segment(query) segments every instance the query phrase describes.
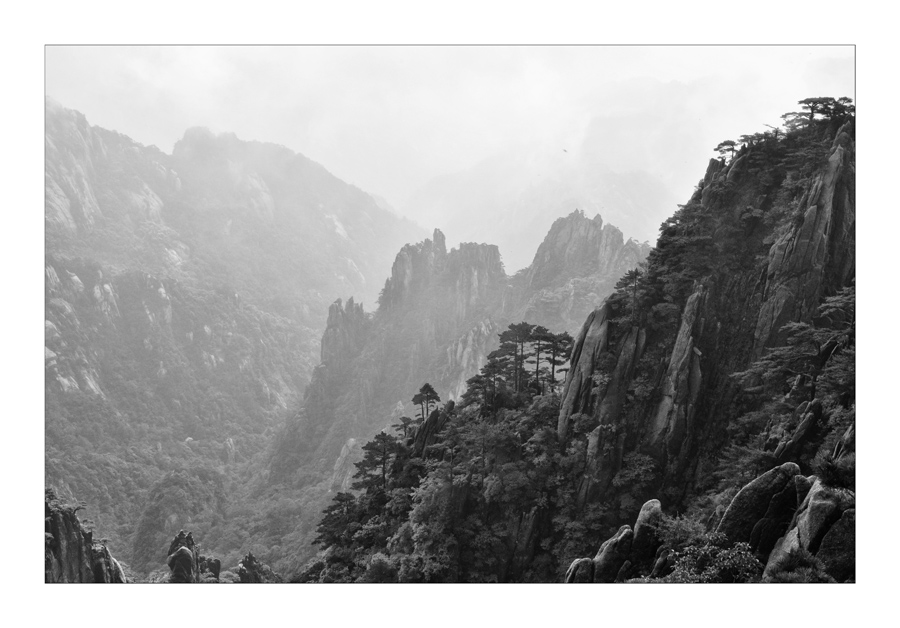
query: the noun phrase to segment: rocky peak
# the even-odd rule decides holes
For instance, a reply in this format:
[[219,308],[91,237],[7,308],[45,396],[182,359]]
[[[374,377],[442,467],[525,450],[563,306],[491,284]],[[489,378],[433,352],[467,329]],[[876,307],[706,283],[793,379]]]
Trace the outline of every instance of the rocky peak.
[[640,244],[631,239],[626,242],[621,231],[611,224],[605,224],[599,213],[589,220],[582,210],[576,210],[567,216],[556,220],[539,248],[529,269],[527,283],[531,290],[539,290],[558,283],[560,277],[583,276],[596,274],[620,276],[644,258],[649,252],[649,244]]
[[[439,265],[443,258],[441,251],[446,249],[437,247],[431,239],[426,239],[421,243],[405,245],[396,256],[392,267],[391,276],[386,282],[380,300],[380,306],[386,309],[391,309],[406,301],[411,294],[417,292],[427,285],[434,274],[436,261]],[[443,235],[436,229],[435,233],[441,235],[441,242],[443,245]]]
[[370,318],[365,312],[362,304],[356,304],[351,296],[344,307],[340,298],[335,301],[330,307],[325,331],[322,338],[321,347],[321,362],[325,365],[332,365],[340,360],[344,360],[357,354],[363,345]]
[[169,583],[200,583],[200,562],[199,549],[194,540],[191,531],[186,534],[182,529],[174,538],[169,548],[166,563],[172,573],[169,579]]
[[432,238],[419,243],[405,245],[395,258],[391,276],[386,282],[379,305],[387,311],[409,300],[410,296],[420,294],[433,284],[439,275],[446,286],[453,288],[463,297],[463,301],[471,302],[484,294],[486,288],[506,278],[498,248],[494,245],[467,243],[462,243],[448,253],[444,234],[436,228]]

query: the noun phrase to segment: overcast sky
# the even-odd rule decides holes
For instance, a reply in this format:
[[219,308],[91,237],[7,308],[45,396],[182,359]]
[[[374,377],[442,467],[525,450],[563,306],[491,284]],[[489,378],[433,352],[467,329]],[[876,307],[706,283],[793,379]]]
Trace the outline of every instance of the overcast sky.
[[[796,101],[809,96],[854,96],[854,49],[848,47],[625,47],[47,47],[46,52],[46,92],[65,106],[85,113],[90,123],[115,130],[168,152],[189,126],[205,126],[216,132],[231,131],[243,139],[280,143],[321,163],[338,177],[403,208],[413,192],[434,176],[464,169],[497,152],[534,141],[575,143],[592,117],[628,119],[627,131],[610,136],[609,159],[625,170],[642,168],[659,177],[685,200],[701,174],[716,142],[779,123],[779,114],[796,108]],[[639,122],[644,113],[656,121],[645,126]],[[414,207],[405,209],[415,220]]]

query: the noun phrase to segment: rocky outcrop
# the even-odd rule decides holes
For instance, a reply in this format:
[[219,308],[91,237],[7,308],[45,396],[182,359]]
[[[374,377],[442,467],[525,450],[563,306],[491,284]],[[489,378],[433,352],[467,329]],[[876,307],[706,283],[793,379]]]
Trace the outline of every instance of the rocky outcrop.
[[565,583],[587,582],[602,583],[623,582],[636,570],[640,569],[647,573],[657,561],[661,542],[657,530],[662,514],[660,502],[654,499],[647,502],[643,505],[634,526],[624,525],[611,537],[602,543],[593,560],[585,558],[577,559],[570,565],[565,576]]
[[440,230],[434,229],[433,239],[427,239],[420,243],[405,245],[396,256],[391,272],[391,277],[386,281],[379,304],[386,309],[394,308],[405,302],[412,295],[424,289],[431,281],[435,274],[443,270],[447,260],[445,237]]
[[568,216],[556,220],[535,254],[534,260],[526,271],[527,285],[534,293],[546,288],[556,288],[573,277],[596,276],[611,278],[615,283],[627,270],[635,267],[649,253],[649,244],[642,245],[630,239],[626,243],[621,231],[613,225],[605,224],[599,214],[590,219],[577,210]]
[[632,544],[632,558],[637,563],[644,563],[655,558],[657,549],[661,544],[658,528],[662,520],[662,510],[660,501],[656,498],[648,501],[642,506],[634,526],[634,538]]
[[578,328],[586,311],[593,309],[612,292],[617,281],[646,258],[650,249],[649,244],[624,239],[622,232],[612,225],[604,223],[599,214],[590,219],[579,209],[569,215],[556,220],[538,249],[530,266],[522,272],[520,295],[509,304],[514,307],[510,319],[537,322],[553,330],[573,331]]
[[121,565],[110,553],[108,548],[104,543],[94,541],[92,531],[86,530],[77,516],[77,508],[60,504],[53,491],[48,491],[45,497],[45,583],[123,583],[127,581]]
[[570,369],[567,374],[561,405],[557,429],[560,442],[565,443],[572,416],[576,414],[588,414],[592,412],[595,399],[593,395],[593,376],[599,357],[606,349],[609,333],[609,306],[604,304],[593,311],[588,317],[574,341],[570,362]]
[[455,405],[453,401],[449,401],[443,408],[435,409],[418,428],[416,431],[413,447],[413,455],[418,456],[422,456],[429,445],[433,444],[438,434],[450,418],[452,412]]
[[449,345],[446,350],[446,370],[455,376],[455,381],[450,380],[448,398],[452,400],[459,400],[467,389],[467,381],[471,374],[479,372],[486,362],[489,348],[494,346],[496,338],[500,331],[492,319],[488,318],[479,322],[461,337]]
[[821,560],[826,571],[839,582],[855,581],[855,508],[850,508],[843,511],[840,518],[827,531],[822,538],[816,557]]
[[786,426],[775,426],[766,442],[766,449],[772,451],[777,462],[782,462],[794,459],[822,419],[822,404],[817,398],[810,402],[805,401],[798,405],[791,418],[792,428],[790,423]]
[[855,495],[851,490],[827,486],[820,479],[816,479],[812,487],[795,514],[790,529],[778,540],[768,557],[763,577],[764,582],[772,580],[789,555],[806,552],[817,559],[827,574],[837,582],[846,582],[855,580]]
[[598,583],[615,582],[616,578],[630,555],[634,535],[630,526],[624,525],[617,531],[615,535],[602,544],[593,560],[593,582]]
[[707,293],[705,287],[701,285],[689,297],[682,312],[680,328],[670,355],[667,369],[660,388],[662,397],[651,419],[645,441],[649,449],[662,458],[673,458],[680,453],[684,440],[693,436],[696,402],[702,380],[701,358],[702,353],[696,345],[696,337],[702,334],[704,322],[702,313]]
[[849,122],[836,133],[827,164],[800,202],[803,213],[790,229],[775,241],[770,250],[763,301],[757,320],[755,335],[755,350],[758,355],[767,347],[784,342],[785,336],[781,329],[787,322],[808,320],[812,317],[822,297],[845,285],[855,272],[855,147]]
[[621,343],[614,367],[608,375],[608,380],[605,386],[598,387],[594,415],[598,422],[597,426],[588,437],[586,469],[579,492],[579,503],[583,505],[589,497],[599,495],[606,491],[622,464],[627,433],[625,429],[622,408],[633,373],[633,369],[643,350],[646,336],[644,331],[635,325],[629,331]]
[[341,299],[337,299],[329,308],[328,318],[321,343],[321,365],[334,368],[346,363],[358,354],[364,344],[370,324],[370,316],[365,313],[362,303],[357,305],[351,296],[344,307]]
[[218,582],[221,571],[221,561],[218,559],[201,555],[199,558],[199,565],[201,581],[210,581]]
[[199,549],[195,543],[191,532],[186,533],[181,529],[170,545],[167,556],[166,563],[171,572],[168,582],[173,583],[197,583],[201,582]]
[[284,582],[283,578],[272,570],[269,566],[260,562],[250,551],[238,565],[238,575],[240,583],[279,583]]
[[794,462],[788,462],[765,473],[744,486],[731,501],[715,531],[724,535],[732,542],[750,542],[754,529],[758,522],[766,516],[773,499],[786,488],[790,491],[794,486],[794,477],[800,474],[800,468]]

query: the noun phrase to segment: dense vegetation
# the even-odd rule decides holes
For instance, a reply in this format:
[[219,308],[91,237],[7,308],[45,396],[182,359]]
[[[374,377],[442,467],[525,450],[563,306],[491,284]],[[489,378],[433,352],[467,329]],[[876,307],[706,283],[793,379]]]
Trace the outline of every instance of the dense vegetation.
[[[855,458],[848,440],[855,418],[855,291],[851,266],[849,281],[826,271],[817,308],[760,339],[755,315],[760,309],[759,274],[769,266],[771,246],[802,223],[805,199],[825,164],[839,128],[853,136],[853,107],[848,99],[813,98],[801,101],[802,113],[785,114],[786,126],[720,144],[721,160],[710,165],[712,173],[728,168],[728,177],[708,176],[692,199],[661,226],[659,241],[645,264],[623,276],[607,303],[612,331],[607,350],[596,357],[591,396],[601,400],[615,382],[621,347],[641,329],[645,347],[630,376],[615,424],[599,412],[575,414],[564,442],[556,432],[561,400],[552,382],[541,385],[541,366],[525,372],[526,344],[537,355],[540,334],[529,324],[512,325],[500,337],[503,344],[469,385],[460,403],[436,408],[421,425],[397,424],[398,436],[384,430],[366,445],[350,492],[337,493],[318,526],[319,556],[294,577],[295,581],[348,582],[470,582],[559,581],[574,558],[589,556],[622,522],[632,521],[644,500],[658,495],[667,509],[656,531],[673,554],[668,570],[653,577],[669,582],[747,582],[761,579],[765,554],[759,542],[734,544],[713,531],[725,507],[743,485],[772,467],[790,460],[826,485],[855,491]],[[689,299],[708,294],[706,314],[720,324],[694,327],[705,372],[694,414],[697,428],[683,453],[661,452],[643,440],[640,427],[661,403],[661,384]],[[774,581],[826,581],[830,578],[809,552],[795,552],[777,562]],[[585,492],[583,478],[590,474],[591,436],[598,434],[605,453],[622,452],[607,485]],[[652,564],[634,566],[633,578],[648,581]]]
[[[812,98],[800,102],[802,111],[785,115],[785,126],[723,142],[693,197],[661,225],[659,241],[644,263],[623,274],[603,306],[591,315],[578,337],[522,321],[500,331],[490,317],[507,306],[509,285],[495,247],[468,244],[447,253],[442,236],[402,249],[373,316],[351,301],[332,305],[315,375],[303,409],[277,433],[274,419],[284,408],[267,384],[297,377],[289,311],[242,301],[229,283],[215,291],[191,281],[160,280],[150,271],[117,272],[115,283],[102,279],[109,269],[69,254],[48,260],[48,285],[48,351],[47,477],[100,508],[98,522],[125,521],[106,535],[131,542],[131,560],[144,571],[158,565],[174,530],[187,526],[230,567],[249,551],[299,582],[537,582],[562,580],[573,560],[590,555],[650,498],[659,498],[666,512],[654,528],[670,554],[666,569],[654,571],[652,562],[631,565],[622,578],[674,582],[744,582],[761,580],[766,553],[789,521],[775,521],[766,541],[734,542],[714,530],[735,493],[760,474],[788,461],[837,491],[855,491],[855,297],[852,207],[844,224],[811,225],[809,219],[837,140],[854,135],[854,109],[849,99]],[[837,252],[779,276],[785,241],[820,227]],[[827,581],[830,577],[813,554],[796,550],[776,560],[775,581]],[[591,354],[580,352],[603,312],[603,339]],[[187,191],[195,195],[219,158],[198,168]],[[849,166],[835,175],[853,202],[852,149]],[[208,209],[226,201],[211,197],[192,201]],[[441,394],[452,388],[460,393],[442,405]],[[766,318],[765,308],[777,301],[783,308]],[[346,436],[376,433],[364,444]],[[574,371],[590,375],[581,389]],[[204,134],[196,150],[212,150]],[[311,538],[320,552],[309,563]],[[232,215],[219,226],[241,223]],[[454,388],[462,372],[466,386]]]

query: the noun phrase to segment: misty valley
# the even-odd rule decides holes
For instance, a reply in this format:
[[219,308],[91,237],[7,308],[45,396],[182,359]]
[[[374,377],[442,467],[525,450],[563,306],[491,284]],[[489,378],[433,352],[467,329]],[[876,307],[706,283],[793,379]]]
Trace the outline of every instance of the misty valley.
[[[708,165],[685,204],[669,205],[655,243],[639,241],[632,229],[648,219],[640,209],[669,199],[643,172],[620,176],[587,160],[558,180],[516,184],[515,194],[501,198],[503,186],[459,209],[455,223],[475,221],[496,198],[505,241],[540,241],[519,271],[506,268],[503,247],[491,242],[448,243],[451,225],[418,225],[372,195],[287,147],[191,127],[168,153],[97,125],[49,97],[45,103],[45,582],[162,583],[780,583],[855,582],[855,106],[848,97],[802,99],[777,128],[766,126],[711,147]],[[494,172],[480,170],[425,186],[412,201],[448,207],[476,197],[465,186]],[[600,210],[587,191],[609,204]]]

